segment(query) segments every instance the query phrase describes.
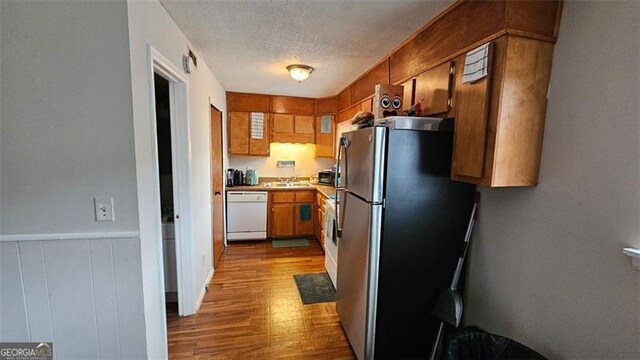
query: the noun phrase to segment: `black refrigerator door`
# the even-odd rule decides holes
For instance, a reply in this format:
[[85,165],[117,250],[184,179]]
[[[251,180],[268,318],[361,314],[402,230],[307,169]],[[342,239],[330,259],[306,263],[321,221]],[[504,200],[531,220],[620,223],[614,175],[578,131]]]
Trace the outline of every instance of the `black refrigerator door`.
[[391,130],[388,137],[385,200],[380,251],[379,279],[375,354],[377,359],[428,358],[431,347],[435,339],[439,323],[431,314],[437,294],[449,286],[455,270],[457,259],[464,240],[464,236],[471,211],[475,186],[450,180],[450,166],[453,142],[451,133],[426,131]]

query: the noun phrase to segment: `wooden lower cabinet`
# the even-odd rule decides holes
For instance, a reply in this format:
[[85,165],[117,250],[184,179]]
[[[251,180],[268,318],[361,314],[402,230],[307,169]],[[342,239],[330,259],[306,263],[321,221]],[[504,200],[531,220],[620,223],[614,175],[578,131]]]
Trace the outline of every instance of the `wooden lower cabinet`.
[[[294,224],[295,222],[294,231],[294,235],[312,235],[314,232],[314,208],[312,203],[295,203],[295,209]],[[302,220],[302,214],[304,209],[308,209],[309,215],[305,220]]]
[[326,198],[322,193],[318,191],[316,195],[315,205],[316,209],[315,224],[315,235],[320,243],[324,252],[324,240],[325,236],[324,235],[324,205]]
[[[298,236],[309,236],[314,235],[314,226],[315,208],[313,203],[313,199],[315,191],[271,191],[269,198],[269,236],[273,238],[282,238]],[[304,220],[302,214],[307,207],[310,212],[309,216]]]
[[286,203],[282,204],[272,204],[271,221],[271,237],[289,237],[294,235],[294,205],[290,203]]

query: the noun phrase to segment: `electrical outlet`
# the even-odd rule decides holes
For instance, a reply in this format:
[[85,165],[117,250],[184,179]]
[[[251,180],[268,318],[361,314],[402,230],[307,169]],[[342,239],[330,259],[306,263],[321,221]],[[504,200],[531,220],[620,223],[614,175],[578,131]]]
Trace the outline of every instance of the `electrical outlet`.
[[206,255],[202,254],[202,263],[204,266],[206,259],[205,261],[205,256]]
[[113,197],[94,197],[95,213],[95,217],[96,221],[100,222],[109,221],[114,221],[114,214]]

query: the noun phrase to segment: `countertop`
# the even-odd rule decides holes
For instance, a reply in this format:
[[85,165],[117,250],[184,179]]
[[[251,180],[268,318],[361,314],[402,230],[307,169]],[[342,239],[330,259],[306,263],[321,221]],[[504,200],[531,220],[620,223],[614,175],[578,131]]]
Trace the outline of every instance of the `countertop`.
[[265,186],[265,183],[260,183],[262,184],[252,186],[248,185],[228,187],[227,186],[226,191],[302,191],[317,190],[321,193],[326,197],[334,196],[335,192],[335,188],[331,186],[315,184],[308,186],[282,187]]

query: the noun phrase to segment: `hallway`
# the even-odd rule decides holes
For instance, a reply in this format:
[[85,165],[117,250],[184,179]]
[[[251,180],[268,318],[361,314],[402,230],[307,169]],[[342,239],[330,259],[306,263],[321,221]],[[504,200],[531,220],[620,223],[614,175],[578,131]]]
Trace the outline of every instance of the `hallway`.
[[318,273],[324,271],[324,255],[318,242],[312,241],[310,247],[288,248],[272,248],[270,241],[259,242],[235,243],[226,248],[201,307],[196,315],[179,319],[176,310],[168,310],[168,346],[170,359],[248,359],[252,358],[269,359],[352,359],[353,355],[339,322],[334,303],[324,303],[302,306],[293,277],[296,274]]

